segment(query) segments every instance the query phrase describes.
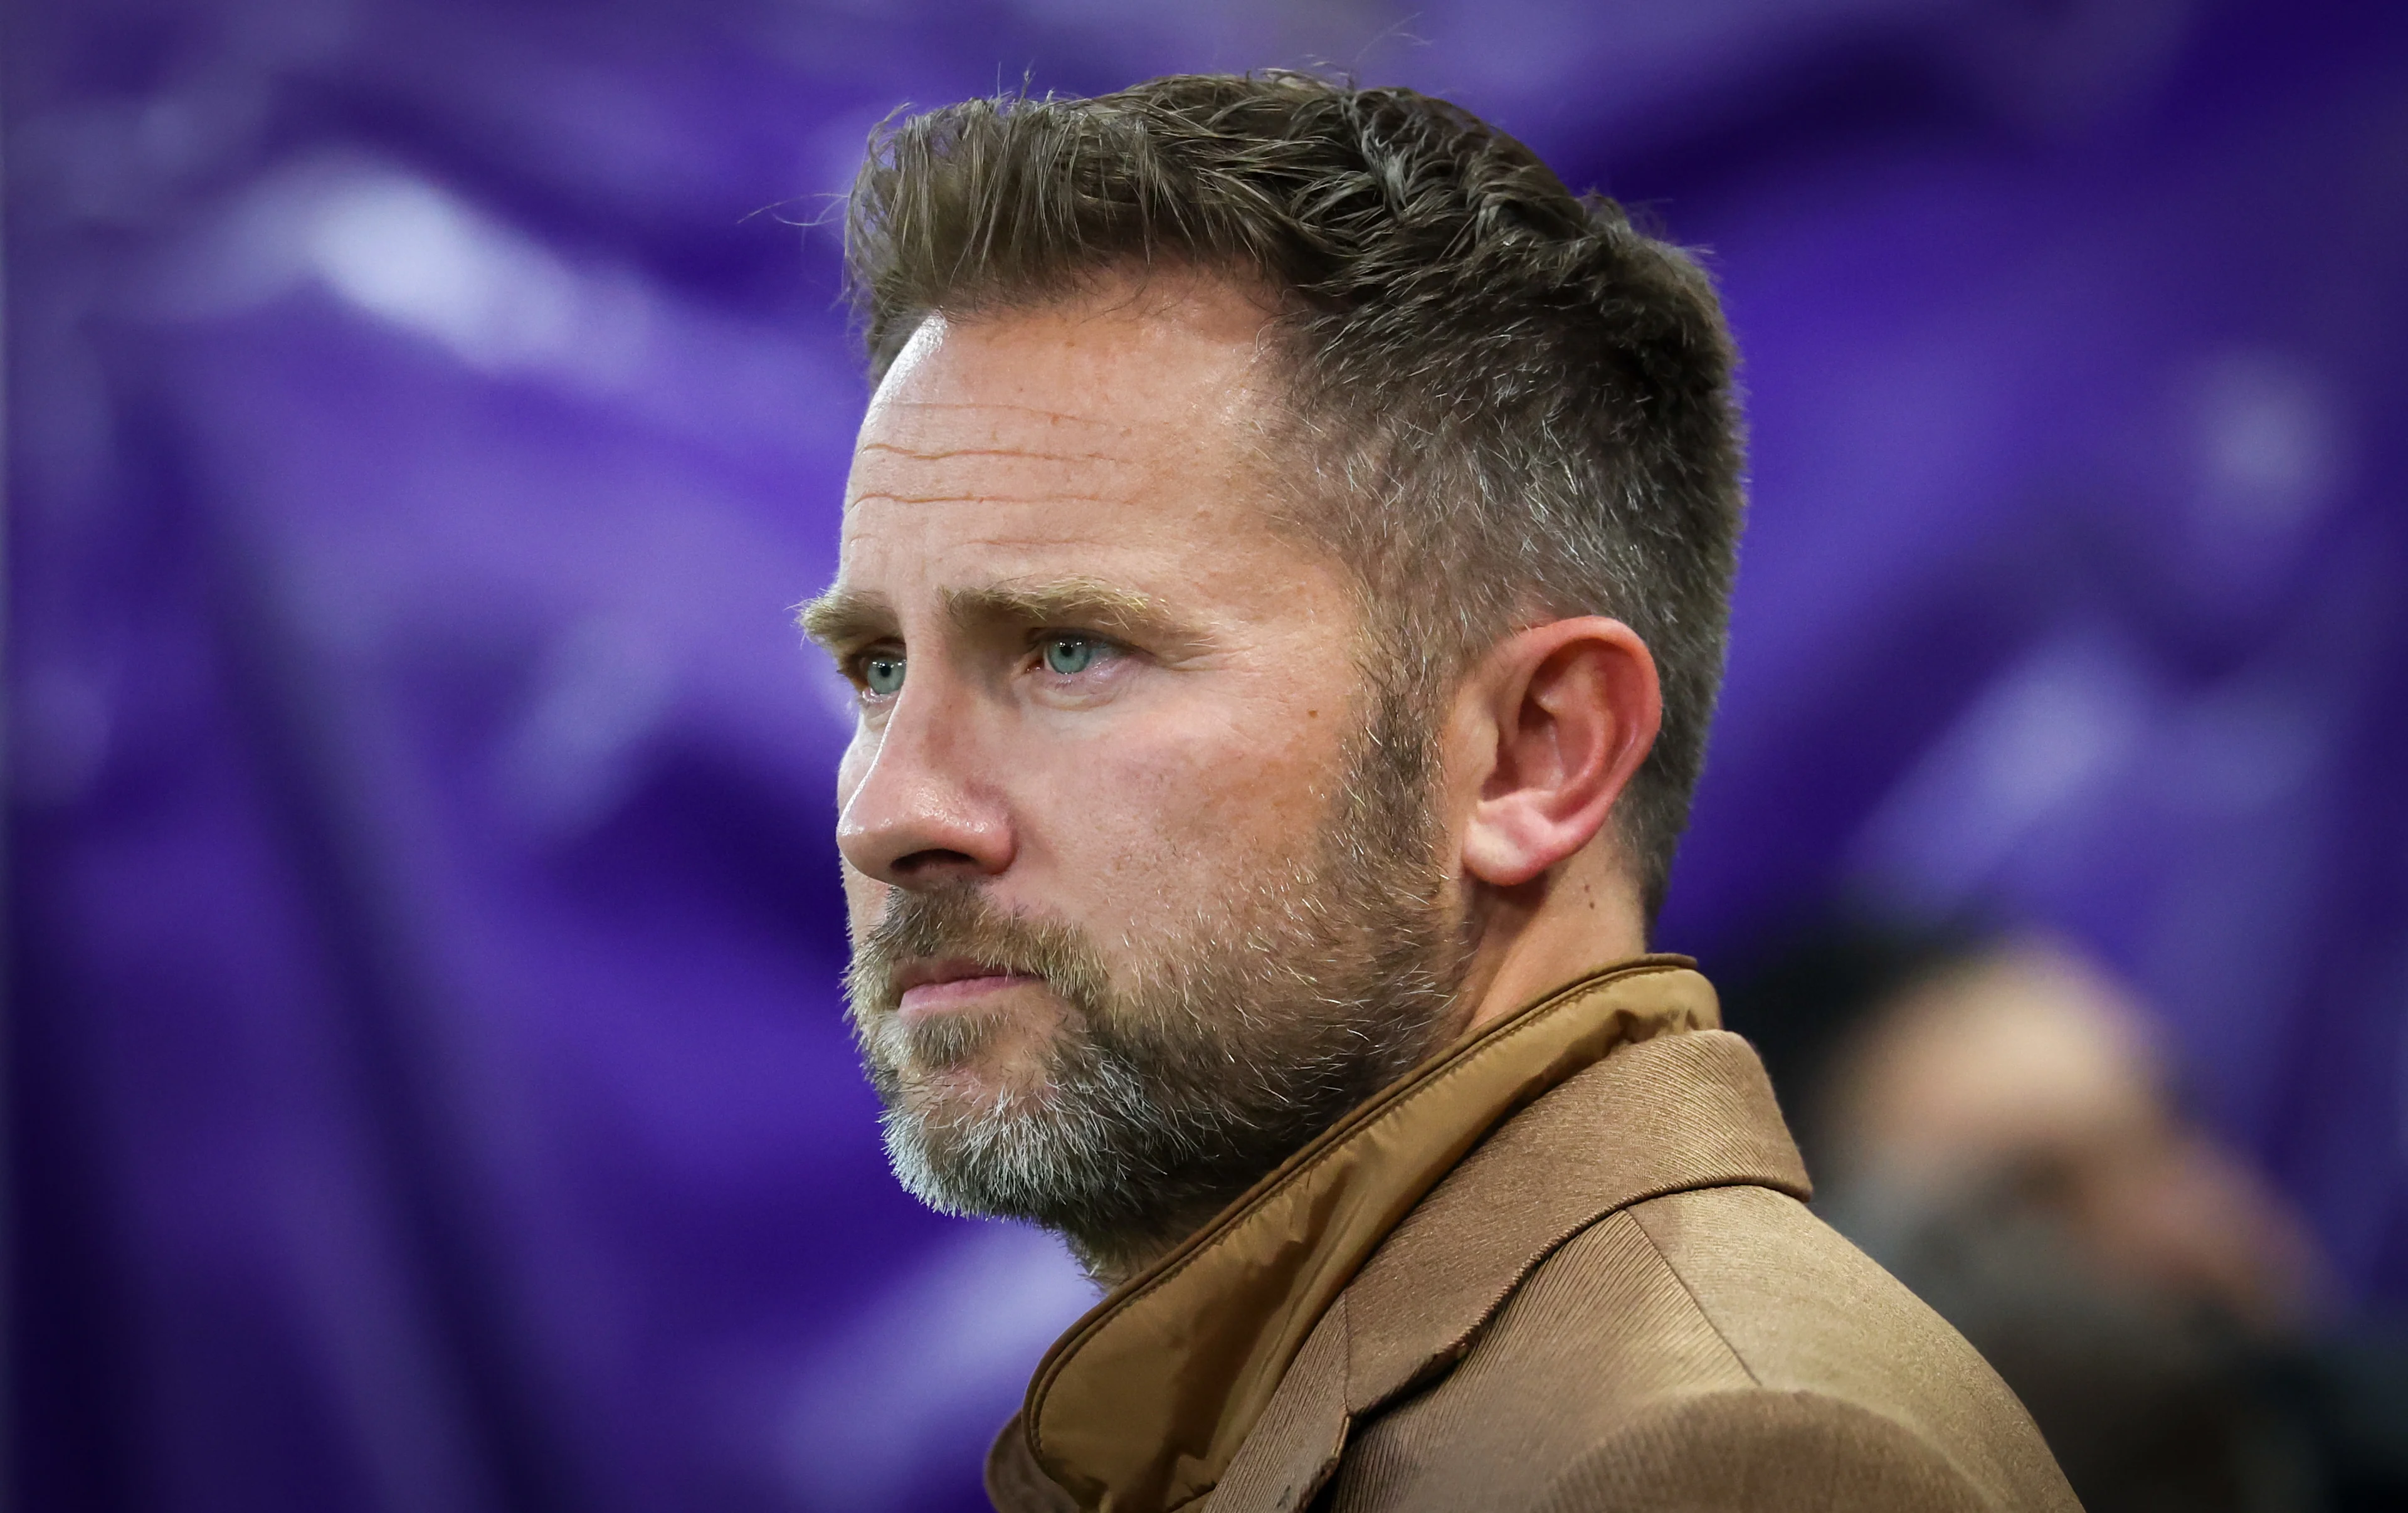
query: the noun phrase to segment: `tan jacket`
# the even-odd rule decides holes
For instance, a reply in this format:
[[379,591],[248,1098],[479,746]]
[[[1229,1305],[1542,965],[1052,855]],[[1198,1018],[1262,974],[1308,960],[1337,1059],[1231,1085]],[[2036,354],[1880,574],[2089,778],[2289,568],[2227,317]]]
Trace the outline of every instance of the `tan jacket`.
[[1719,1028],[1713,991],[1683,958],[1651,956],[1597,975],[1464,1040],[1343,1119],[1161,1262],[1106,1298],[1051,1350],[989,1459],[988,1492],[1003,1513],[1247,1513],[1426,1509],[2067,1510],[2078,1506],[2025,1411],[1972,1349],[1910,1293],[1806,1209],[1806,1177],[1754,1052]]

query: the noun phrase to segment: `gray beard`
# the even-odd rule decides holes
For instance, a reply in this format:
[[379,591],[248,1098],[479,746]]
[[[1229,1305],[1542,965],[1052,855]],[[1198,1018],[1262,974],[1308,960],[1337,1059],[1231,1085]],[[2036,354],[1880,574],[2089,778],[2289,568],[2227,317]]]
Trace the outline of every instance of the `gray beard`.
[[[1171,927],[1125,981],[1114,981],[1089,938],[1072,925],[997,909],[974,882],[890,893],[882,918],[857,937],[845,988],[867,1071],[883,1105],[884,1143],[899,1181],[940,1212],[1021,1219],[1060,1233],[1093,1271],[1109,1274],[1177,1242],[1309,1140],[1452,1037],[1469,947],[1465,921],[1451,911],[1429,796],[1433,775],[1426,728],[1397,700],[1384,700],[1351,748],[1343,795],[1304,853]],[[931,1086],[933,1077],[975,1063],[1008,1026],[971,1011],[908,1024],[896,1015],[896,972],[906,960],[956,955],[1042,979],[1069,1010],[1031,1086],[975,1102]]]

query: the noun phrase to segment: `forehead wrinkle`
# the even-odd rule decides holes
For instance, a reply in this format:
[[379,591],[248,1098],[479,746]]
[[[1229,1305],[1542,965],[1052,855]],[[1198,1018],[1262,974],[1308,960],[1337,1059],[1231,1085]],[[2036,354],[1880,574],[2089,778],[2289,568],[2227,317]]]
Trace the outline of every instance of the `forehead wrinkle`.
[[946,410],[1010,410],[1077,423],[1098,423],[1091,418],[1070,412],[994,399],[951,400],[896,397],[885,401],[890,407]]
[[1104,451],[1059,452],[1022,447],[965,447],[924,450],[892,442],[864,441],[856,450],[860,452],[882,452],[914,461],[942,461],[964,458],[989,458],[1072,463],[1092,462],[1128,466],[1139,465],[1133,458]]
[[1036,405],[1012,405],[1007,400],[872,400],[868,418],[882,429],[906,430],[906,436],[938,429],[957,432],[984,419],[987,429],[1037,434],[1027,420],[1039,421],[1045,431],[1079,430],[1103,433],[1107,436],[1126,436],[1133,428],[1124,420],[1099,420],[1092,414],[1072,414],[1065,409],[1046,409]]

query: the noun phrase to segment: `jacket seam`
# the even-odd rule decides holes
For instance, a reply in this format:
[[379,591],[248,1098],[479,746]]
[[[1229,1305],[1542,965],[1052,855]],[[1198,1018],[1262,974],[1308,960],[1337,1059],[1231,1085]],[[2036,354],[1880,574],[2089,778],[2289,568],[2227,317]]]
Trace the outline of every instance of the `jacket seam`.
[[1765,1383],[1698,1296],[1691,1283],[1665,1252],[1662,1245],[1637,1212],[1637,1204],[1616,1210],[1628,1216],[1663,1268],[1679,1285],[1698,1315],[1708,1326],[1754,1387],[1763,1390]]

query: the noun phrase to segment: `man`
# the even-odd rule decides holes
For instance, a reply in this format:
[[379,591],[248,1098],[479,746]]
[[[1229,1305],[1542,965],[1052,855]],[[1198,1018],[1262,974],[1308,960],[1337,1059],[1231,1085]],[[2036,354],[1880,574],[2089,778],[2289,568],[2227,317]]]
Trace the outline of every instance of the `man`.
[[2027,1416],[1966,1344],[1805,1210],[1806,1180],[1757,1064],[1684,959],[1644,953],[1701,756],[1719,667],[1741,496],[1728,345],[1706,278],[1602,201],[1577,199],[1522,146],[1436,100],[1277,76],[1168,79],[1098,100],[977,101],[904,121],[879,141],[853,195],[848,250],[877,381],[850,478],[838,580],[802,615],[860,692],[838,821],[856,953],[847,991],[899,1177],[939,1208],[1026,1219],[1060,1233],[1111,1294],[1052,1350],[989,1459],[989,1492],[1003,1509],[2072,1507]]

